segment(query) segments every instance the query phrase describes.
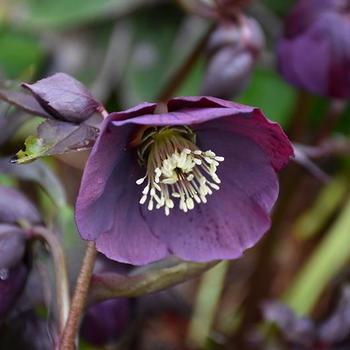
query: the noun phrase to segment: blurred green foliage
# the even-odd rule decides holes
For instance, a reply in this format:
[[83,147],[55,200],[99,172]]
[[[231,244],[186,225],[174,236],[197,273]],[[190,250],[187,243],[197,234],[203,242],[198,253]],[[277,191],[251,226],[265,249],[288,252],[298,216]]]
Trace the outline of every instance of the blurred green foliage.
[[[185,13],[173,2],[142,0],[17,0],[0,6],[0,79],[31,79],[44,77],[57,69],[64,70],[87,83],[111,110],[125,108],[146,100],[155,102],[163,90],[186,61],[210,26],[209,22]],[[332,281],[344,271],[350,258],[349,238],[350,216],[350,205],[348,196],[350,159],[348,155],[320,163],[335,179],[325,186],[313,178],[317,192],[303,193],[290,203],[295,213],[279,236],[280,241],[295,232],[291,245],[308,245],[304,252],[296,252],[276,241],[276,255],[280,254],[293,265],[294,256],[306,262],[298,267],[284,287],[284,300],[298,313],[310,313]],[[236,101],[261,108],[269,119],[279,122],[288,132],[298,116],[296,106],[299,102],[300,92],[284,81],[271,62],[255,68],[249,87]],[[201,324],[193,323],[198,342],[203,343],[203,337],[210,336],[224,287],[228,267],[223,264],[203,276],[197,297],[196,312],[204,319]],[[77,274],[84,242],[80,240],[75,227],[73,203],[66,203],[65,198],[57,207],[50,202],[47,196],[40,192],[41,203],[46,209],[51,221],[57,222],[63,234],[62,239],[73,275]],[[307,96],[308,103],[302,112],[307,115],[300,125],[307,142],[314,139],[324,123],[331,102],[323,97]],[[206,63],[202,53],[194,62],[184,80],[177,88],[176,95],[197,95],[201,85]],[[266,10],[280,23],[294,2],[293,0],[262,0]],[[348,106],[327,136],[337,133],[350,134],[350,107]],[[8,156],[14,149],[18,150],[32,129],[30,123],[20,129],[9,147],[0,151]],[[30,159],[31,153],[43,151],[33,135],[26,140],[27,154],[19,153]],[[292,206],[303,201],[303,196],[310,198],[309,207],[301,212]],[[302,173],[296,186],[288,190],[291,200],[302,188]],[[18,181],[6,175],[0,174],[0,184],[17,185]],[[253,264],[248,260],[243,260],[246,264],[239,273],[251,274]],[[117,44],[112,42],[113,33],[119,25],[127,29],[121,29]],[[237,311],[232,319],[239,323],[241,318]],[[55,170],[59,169],[61,163],[53,161]],[[284,271],[278,271],[281,276],[277,283],[284,279]],[[264,276],[265,280],[270,282],[275,276]],[[268,38],[268,42],[274,44],[275,38]],[[81,349],[92,349],[86,343]],[[236,274],[230,283],[236,284]],[[99,83],[101,71],[104,79]],[[273,297],[283,297],[274,292]],[[124,61],[120,60],[121,49]],[[250,290],[249,284],[243,290]],[[244,307],[238,311],[244,313]]]
[[18,30],[14,30],[6,26],[1,26],[0,22],[0,72],[3,71],[8,79],[14,79],[24,74],[30,70],[38,71],[44,62],[45,56],[45,52],[37,38],[33,35]]

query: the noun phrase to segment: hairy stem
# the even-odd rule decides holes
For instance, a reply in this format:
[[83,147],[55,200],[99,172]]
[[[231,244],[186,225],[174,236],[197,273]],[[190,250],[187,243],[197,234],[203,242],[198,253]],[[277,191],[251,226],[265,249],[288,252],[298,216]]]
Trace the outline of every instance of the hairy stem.
[[43,241],[48,245],[51,252],[54,264],[55,272],[56,295],[57,301],[58,320],[59,326],[59,331],[61,335],[68,317],[70,300],[69,293],[68,273],[67,272],[65,256],[60,243],[56,236],[50,231],[43,227],[39,226],[34,226],[36,227],[31,228],[31,235],[35,238],[39,239]]
[[85,306],[89,289],[92,274],[97,252],[95,246],[95,241],[91,241],[87,243],[87,247],[83,261],[78,278],[72,301],[68,319],[63,334],[61,341],[61,350],[73,350],[77,348],[75,343],[83,310]]
[[107,110],[102,106],[100,106],[98,111],[101,115],[103,118],[103,119],[107,118],[109,114]]

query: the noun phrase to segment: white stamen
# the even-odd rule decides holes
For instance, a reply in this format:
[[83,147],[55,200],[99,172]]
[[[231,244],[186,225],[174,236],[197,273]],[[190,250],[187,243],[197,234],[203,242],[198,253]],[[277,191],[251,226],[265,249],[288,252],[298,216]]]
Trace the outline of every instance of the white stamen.
[[144,181],[146,178],[147,177],[145,177],[138,179],[136,182],[136,184],[141,185]]
[[[158,148],[149,152],[146,176],[135,181],[137,185],[142,185],[147,178],[147,183],[142,192],[142,196],[139,202],[141,205],[146,203],[149,197],[147,206],[148,210],[164,208],[165,215],[168,216],[177,203],[180,210],[186,212],[194,209],[196,204],[207,203],[207,196],[212,194],[214,190],[219,190],[220,180],[216,173],[219,162],[224,161],[224,157],[218,156],[210,150],[204,152],[198,149],[195,144],[178,133],[174,129],[174,134],[170,132],[156,144]],[[175,203],[171,198],[176,199]]]
[[139,202],[140,204],[144,204],[145,203],[147,199],[147,195],[143,195],[140,200]]

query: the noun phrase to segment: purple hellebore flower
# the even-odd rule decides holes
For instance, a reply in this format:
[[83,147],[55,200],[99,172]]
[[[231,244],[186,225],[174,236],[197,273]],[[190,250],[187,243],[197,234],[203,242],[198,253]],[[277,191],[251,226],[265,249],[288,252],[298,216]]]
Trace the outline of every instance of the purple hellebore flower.
[[278,124],[268,121],[259,109],[211,97],[179,97],[169,101],[165,112],[161,112],[155,103],[144,103],[126,111],[111,113],[106,119],[86,165],[76,206],[76,222],[82,238],[88,240],[95,240],[97,249],[111,259],[136,265],[145,264],[173,254],[185,260],[202,262],[218,259],[230,259],[240,257],[244,250],[254,245],[270,227],[270,212],[278,196],[278,181],[276,173],[287,164],[293,152],[290,142]]
[[20,263],[25,253],[28,236],[25,232],[19,225],[20,221],[24,221],[31,224],[38,224],[42,221],[39,213],[33,204],[21,193],[14,189],[0,185],[0,270],[12,268],[13,267]]
[[37,224],[41,222],[40,215],[35,207],[26,197],[16,190],[0,185],[0,324],[2,323],[14,305],[21,294],[25,285],[30,268],[30,266],[26,252],[26,245],[28,237],[24,230],[17,224],[21,221],[25,221],[32,224]]
[[278,63],[281,74],[291,83],[316,94],[337,98],[346,98],[350,96],[350,0],[299,0],[287,19],[283,36],[278,45]]

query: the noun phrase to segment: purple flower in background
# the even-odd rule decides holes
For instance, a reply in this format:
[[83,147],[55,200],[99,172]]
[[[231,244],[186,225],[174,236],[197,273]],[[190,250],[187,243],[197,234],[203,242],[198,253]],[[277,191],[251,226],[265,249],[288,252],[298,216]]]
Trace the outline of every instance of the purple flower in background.
[[265,320],[275,323],[281,332],[286,341],[291,345],[297,346],[297,349],[317,350],[324,349],[340,350],[349,348],[350,330],[350,286],[343,287],[341,296],[336,306],[329,316],[320,322],[316,322],[308,317],[299,317],[287,306],[276,301],[266,302],[263,306],[263,313]]
[[267,120],[259,109],[209,97],[181,97],[169,100],[163,113],[155,103],[145,103],[123,112],[111,113],[104,122],[100,135],[95,144],[85,168],[76,206],[76,220],[82,239],[96,241],[97,249],[111,259],[136,265],[151,262],[172,254],[186,260],[201,261],[238,258],[248,248],[253,246],[270,227],[269,214],[278,194],[278,182],[276,173],[287,164],[293,152],[290,142],[279,126]]
[[95,346],[102,346],[114,343],[118,340],[125,330],[130,320],[130,300],[126,298],[115,298],[96,304],[88,309],[82,321],[80,333],[83,338]]
[[296,5],[287,19],[283,37],[278,44],[278,61],[280,72],[288,81],[297,86],[316,94],[338,98],[345,98],[350,97],[350,0],[300,0]]
[[0,323],[3,321],[21,294],[26,282],[29,271],[28,259],[26,255],[26,245],[28,237],[24,231],[18,224],[21,220],[33,224],[41,223],[40,215],[34,206],[29,200],[16,190],[0,185],[0,301]]

